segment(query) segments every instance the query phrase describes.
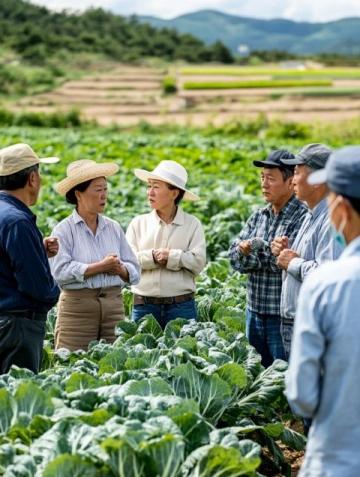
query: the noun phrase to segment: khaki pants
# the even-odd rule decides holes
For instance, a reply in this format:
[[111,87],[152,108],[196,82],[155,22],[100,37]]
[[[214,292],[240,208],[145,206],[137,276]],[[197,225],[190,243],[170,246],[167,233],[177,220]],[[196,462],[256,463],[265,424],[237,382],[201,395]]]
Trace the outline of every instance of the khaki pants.
[[105,288],[73,290],[62,290],[58,304],[58,312],[55,331],[55,349],[66,348],[72,351],[80,349],[86,350],[90,341],[104,339],[108,342],[113,342],[115,339],[115,326],[117,322],[124,319],[124,310],[121,290],[121,286]]

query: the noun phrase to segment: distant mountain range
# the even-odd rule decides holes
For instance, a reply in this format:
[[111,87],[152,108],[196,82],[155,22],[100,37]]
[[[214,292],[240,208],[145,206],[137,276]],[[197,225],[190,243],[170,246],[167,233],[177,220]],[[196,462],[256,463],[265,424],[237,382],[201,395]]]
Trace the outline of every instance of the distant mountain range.
[[179,16],[173,19],[167,20],[149,16],[138,16],[140,21],[149,23],[156,27],[174,28],[180,32],[192,34],[209,44],[219,39],[235,53],[240,45],[246,45],[252,50],[282,50],[297,54],[333,53],[344,54],[360,54],[360,17],[349,18],[323,23],[298,22],[281,19],[265,20],[235,16],[211,10],[204,10]]

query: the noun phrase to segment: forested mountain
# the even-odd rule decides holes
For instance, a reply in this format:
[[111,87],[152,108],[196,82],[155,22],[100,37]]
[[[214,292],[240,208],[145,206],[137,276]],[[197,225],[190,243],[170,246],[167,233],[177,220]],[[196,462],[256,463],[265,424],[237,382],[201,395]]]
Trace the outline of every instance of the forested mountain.
[[252,50],[281,50],[296,54],[309,55],[323,53],[334,53],[346,55],[360,54],[360,18],[348,18],[330,22],[322,23],[296,22],[282,19],[265,20],[235,16],[211,10],[204,10],[183,15],[170,20],[165,20],[153,17],[138,17],[141,21],[149,23],[157,27],[175,28],[180,32],[193,34],[205,42],[210,43],[219,40],[235,53],[239,45],[246,45]]

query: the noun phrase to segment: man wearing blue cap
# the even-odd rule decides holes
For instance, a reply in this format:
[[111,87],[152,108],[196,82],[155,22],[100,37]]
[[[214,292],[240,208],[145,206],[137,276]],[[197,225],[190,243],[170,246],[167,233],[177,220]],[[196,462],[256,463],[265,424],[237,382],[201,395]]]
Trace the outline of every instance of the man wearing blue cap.
[[297,234],[307,210],[305,206],[295,197],[292,183],[294,166],[282,164],[282,159],[294,158],[294,155],[286,150],[280,149],[271,152],[264,161],[257,160],[252,163],[257,167],[262,168],[261,179],[261,185],[264,198],[268,205],[256,211],[248,220],[238,237],[231,246],[229,254],[232,267],[236,270],[248,274],[247,291],[246,334],[250,344],[254,346],[261,356],[264,367],[270,366],[275,359],[285,359],[285,355],[280,332],[280,318],[281,270],[276,263],[276,257],[272,254],[270,246],[275,237],[281,235],[286,235],[291,243]]
[[296,197],[307,204],[308,212],[291,248],[288,245],[287,237],[276,237],[272,244],[272,251],[277,258],[277,264],[284,270],[281,297],[281,331],[286,358],[289,359],[294,322],[300,288],[306,276],[318,267],[321,263],[338,258],[342,250],[332,236],[326,198],[329,190],[325,184],[317,185],[308,184],[307,179],[311,172],[324,168],[331,152],[330,148],[323,144],[315,143],[303,147],[293,159],[282,159],[283,164],[295,166],[293,183]]
[[360,439],[360,349],[359,343],[360,325],[360,146],[350,146],[334,152],[330,157],[324,170],[313,173],[309,178],[310,184],[326,183],[331,191],[328,197],[328,203],[334,236],[345,248],[340,258],[336,261],[323,264],[306,279],[300,293],[298,309],[296,316],[293,342],[289,368],[286,380],[286,394],[293,411],[304,417],[313,419],[308,440],[305,458],[299,477],[355,477],[360,475],[359,443]]

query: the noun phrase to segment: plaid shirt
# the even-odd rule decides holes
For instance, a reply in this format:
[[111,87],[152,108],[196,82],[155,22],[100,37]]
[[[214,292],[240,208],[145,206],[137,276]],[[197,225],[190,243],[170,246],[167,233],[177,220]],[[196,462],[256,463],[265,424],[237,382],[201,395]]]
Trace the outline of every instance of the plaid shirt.
[[[280,302],[282,282],[282,271],[276,264],[276,258],[272,255],[270,246],[274,238],[278,236],[288,236],[290,247],[301,226],[307,211],[307,207],[293,196],[276,216],[273,212],[271,204],[256,211],[248,220],[236,241],[231,245],[229,253],[230,263],[234,270],[249,274],[247,285],[248,299],[247,306],[251,311],[261,314],[270,315],[280,315]],[[239,241],[255,238],[259,239],[259,246],[247,256],[243,255],[238,248]]]

